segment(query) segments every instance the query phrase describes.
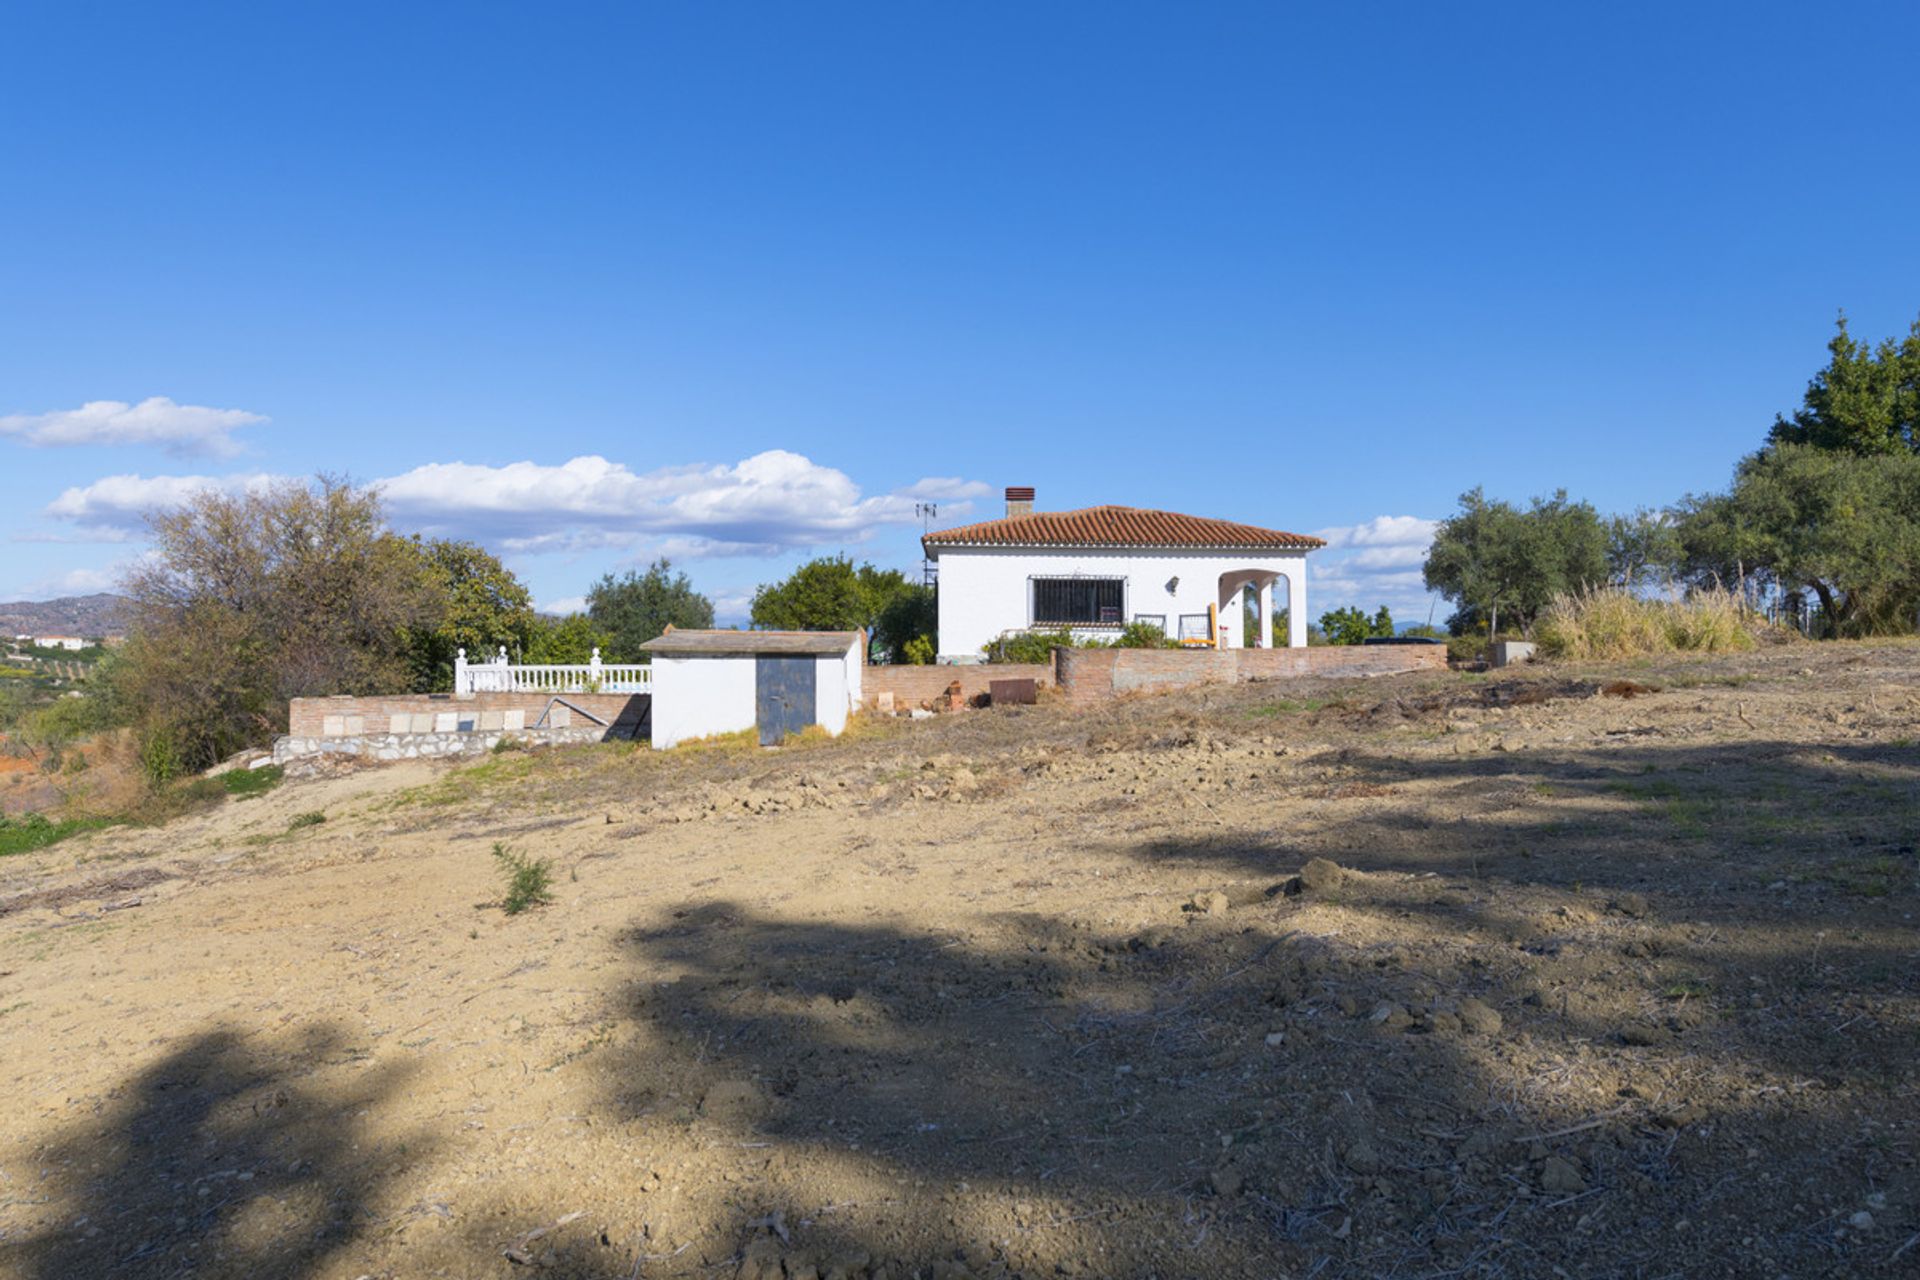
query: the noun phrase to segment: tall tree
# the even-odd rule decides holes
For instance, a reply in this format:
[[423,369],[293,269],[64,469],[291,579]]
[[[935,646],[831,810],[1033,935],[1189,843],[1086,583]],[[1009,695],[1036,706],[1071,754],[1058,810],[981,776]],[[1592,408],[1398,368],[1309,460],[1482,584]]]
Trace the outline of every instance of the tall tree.
[[537,623],[528,590],[497,558],[473,542],[414,537],[412,542],[419,559],[421,580],[435,598],[436,614],[427,625],[416,629],[408,635],[415,691],[428,692],[450,688],[452,667],[457,651],[464,648],[475,660],[483,660],[501,646],[516,654],[522,653]]
[[753,598],[750,614],[755,625],[774,629],[825,630],[866,629],[875,633],[876,642],[899,658],[915,635],[931,635],[932,591],[913,583],[899,570],[879,570],[869,563],[856,564],[845,555],[818,558],[801,565],[780,582],[760,585]]
[[889,662],[931,662],[936,650],[937,618],[937,599],[934,589],[920,584],[904,582],[881,606],[873,626],[874,644]]
[[1535,498],[1524,512],[1503,501],[1487,499],[1480,487],[1461,495],[1461,510],[1440,524],[1422,572],[1427,586],[1454,601],[1457,607],[1452,623],[1457,633],[1472,629],[1484,621],[1496,632],[1502,617],[1525,629],[1557,594],[1599,584],[1607,580],[1607,537],[1598,515],[1590,504],[1570,501],[1563,489],[1547,499]]
[[1358,645],[1370,638],[1394,636],[1395,628],[1388,607],[1383,605],[1371,617],[1357,607],[1350,606],[1324,613],[1319,622],[1329,644],[1338,645]]
[[1613,584],[1631,589],[1675,568],[1681,558],[1682,548],[1673,513],[1641,507],[1630,515],[1612,515],[1605,520],[1608,578]]
[[588,615],[593,625],[609,638],[603,657],[614,662],[642,662],[649,656],[641,646],[663,634],[668,626],[684,629],[712,628],[715,614],[710,600],[695,590],[686,573],[673,573],[671,562],[664,557],[656,560],[642,573],[630,569],[622,576],[605,575],[588,591]]
[[1801,408],[1789,419],[1777,416],[1769,437],[1772,445],[1798,444],[1859,454],[1920,453],[1920,319],[1902,340],[1887,339],[1874,346],[1851,338],[1844,315],[1840,316],[1834,338],[1828,343],[1829,363],[1810,380]]
[[1803,587],[1817,595],[1831,635],[1913,630],[1920,607],[1920,456],[1905,453],[1866,455],[1802,445],[1778,445],[1743,460],[1728,494],[1690,501],[1680,528],[1695,575],[1723,574],[1730,559],[1744,576],[1759,575],[1787,589]]
[[560,618],[537,617],[525,649],[525,661],[535,664],[583,664],[589,662],[595,649],[601,649],[603,659],[610,656],[612,637],[596,625],[588,614],[574,613]]
[[121,694],[138,712],[147,758],[155,775],[208,766],[243,746],[261,743],[285,728],[288,699],[298,695],[379,693],[405,687],[409,676],[407,635],[438,617],[439,595],[423,578],[416,547],[386,529],[377,495],[324,475],[313,486],[290,481],[240,495],[201,492],[181,508],[149,516],[155,552],[125,580],[130,634],[118,677]]

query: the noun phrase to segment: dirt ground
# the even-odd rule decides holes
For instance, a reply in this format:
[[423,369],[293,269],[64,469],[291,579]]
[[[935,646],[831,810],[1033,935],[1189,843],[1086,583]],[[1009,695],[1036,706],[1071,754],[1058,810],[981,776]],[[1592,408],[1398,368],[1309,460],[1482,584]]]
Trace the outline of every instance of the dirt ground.
[[[831,744],[654,752],[617,745],[325,774],[156,829],[103,831],[0,863],[0,1275],[11,1277],[923,1277],[1784,1277],[1920,1275],[1920,934],[1915,925],[1920,798],[1920,645],[1780,647],[1737,659],[1208,689],[1081,712],[1050,704],[867,727]],[[553,862],[552,905],[507,917],[495,843]]]

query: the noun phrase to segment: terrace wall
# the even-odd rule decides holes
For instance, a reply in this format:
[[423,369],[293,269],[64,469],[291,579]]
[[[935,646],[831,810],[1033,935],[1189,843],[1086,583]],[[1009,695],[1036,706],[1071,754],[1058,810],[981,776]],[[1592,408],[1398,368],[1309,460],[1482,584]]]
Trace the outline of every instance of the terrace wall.
[[[650,720],[651,694],[523,693],[488,692],[463,695],[441,694],[407,694],[363,697],[345,696],[294,698],[290,704],[289,737],[305,739],[357,737],[372,735],[518,731],[531,730],[556,697],[611,725],[605,737],[644,737]],[[585,716],[556,705],[547,727],[580,729],[596,727]]]
[[1043,688],[1055,683],[1052,664],[957,664],[952,665],[879,665],[866,667],[863,674],[863,699],[869,707],[876,705],[879,692],[892,692],[897,707],[914,708],[942,696],[953,682],[958,681],[966,698],[971,699],[987,692],[990,682],[997,680],[1032,678]]
[[1362,677],[1446,668],[1446,648],[1437,644],[1209,650],[1061,649],[1054,651],[1058,687],[1071,700],[1084,703],[1100,701],[1127,692],[1166,690],[1203,684],[1303,677]]

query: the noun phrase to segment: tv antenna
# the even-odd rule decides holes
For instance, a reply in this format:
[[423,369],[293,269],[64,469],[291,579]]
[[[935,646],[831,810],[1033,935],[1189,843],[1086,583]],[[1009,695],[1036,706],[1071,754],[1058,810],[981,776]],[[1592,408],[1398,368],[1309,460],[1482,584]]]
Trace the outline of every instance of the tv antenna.
[[937,576],[936,562],[925,555],[924,538],[930,531],[931,523],[937,518],[938,512],[937,503],[928,502],[916,502],[915,511],[923,526],[923,584],[930,587],[935,585]]

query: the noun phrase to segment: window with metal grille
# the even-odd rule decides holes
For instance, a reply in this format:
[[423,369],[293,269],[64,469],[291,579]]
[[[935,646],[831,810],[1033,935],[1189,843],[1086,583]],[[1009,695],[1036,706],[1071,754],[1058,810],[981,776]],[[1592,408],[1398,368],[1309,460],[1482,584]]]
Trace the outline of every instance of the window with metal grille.
[[1034,578],[1032,582],[1033,622],[1038,625],[1120,625],[1124,616],[1125,578]]

